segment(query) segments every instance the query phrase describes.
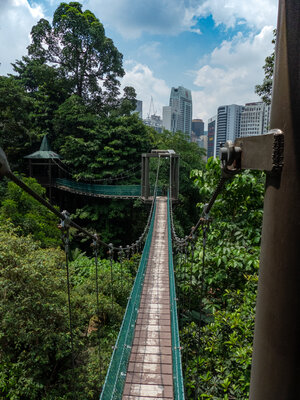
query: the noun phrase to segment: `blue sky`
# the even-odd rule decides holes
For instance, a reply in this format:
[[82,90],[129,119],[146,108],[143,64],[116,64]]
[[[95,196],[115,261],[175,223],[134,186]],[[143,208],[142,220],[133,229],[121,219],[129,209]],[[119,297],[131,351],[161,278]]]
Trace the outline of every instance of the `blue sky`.
[[[181,85],[192,90],[193,102],[193,118],[203,118],[206,125],[208,118],[216,114],[217,106],[225,104],[243,104],[259,99],[254,93],[254,86],[262,81],[263,77],[262,65],[266,56],[272,52],[272,32],[276,24],[277,16],[277,0],[82,0],[83,8],[91,10],[104,25],[107,36],[111,37],[117,47],[123,54],[126,73],[121,85],[131,85],[135,87],[139,99],[143,100],[144,117],[148,114],[152,95],[156,114],[161,115],[163,105],[168,105],[170,91],[171,87]],[[10,63],[26,54],[26,47],[29,43],[31,27],[42,17],[51,20],[54,11],[61,1],[55,0],[0,0],[0,75],[11,72]]]

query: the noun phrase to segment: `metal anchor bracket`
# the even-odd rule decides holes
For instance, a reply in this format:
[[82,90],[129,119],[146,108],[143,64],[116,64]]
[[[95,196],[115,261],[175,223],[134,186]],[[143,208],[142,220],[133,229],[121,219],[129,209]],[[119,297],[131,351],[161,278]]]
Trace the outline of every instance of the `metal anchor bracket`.
[[220,148],[220,158],[222,163],[223,175],[226,178],[231,176],[245,169],[255,170],[259,170],[271,173],[277,173],[281,171],[284,163],[284,133],[279,129],[273,129],[266,134],[262,135],[245,137],[236,139],[234,143],[230,141],[226,142],[224,146]]

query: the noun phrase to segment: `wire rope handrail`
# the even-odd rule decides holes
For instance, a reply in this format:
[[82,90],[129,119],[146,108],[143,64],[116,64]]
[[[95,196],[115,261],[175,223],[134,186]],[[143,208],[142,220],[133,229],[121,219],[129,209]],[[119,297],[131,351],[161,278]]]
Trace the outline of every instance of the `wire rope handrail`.
[[[139,164],[127,170],[122,173],[120,173],[113,177],[101,178],[97,179],[89,178],[76,177],[76,181],[80,181],[90,183],[112,182],[113,181],[126,179],[136,175],[137,169],[140,168],[140,162]],[[61,170],[65,173],[73,177],[74,175],[75,177],[76,173],[77,172],[68,170],[67,167],[63,167],[61,164],[66,165],[61,161],[63,160],[51,158],[52,162]],[[130,174],[128,173],[132,171],[136,171]]]
[[170,294],[171,316],[172,349],[173,369],[173,375],[174,397],[175,400],[185,400],[184,391],[183,378],[181,358],[181,348],[180,344],[177,311],[176,296],[175,281],[173,261],[172,241],[171,224],[170,204],[171,202],[169,192],[168,193],[167,209],[168,211],[167,219],[168,227],[168,256],[169,272]]
[[138,313],[143,284],[144,276],[148,260],[152,238],[155,215],[156,207],[156,200],[155,198],[151,222],[145,245],[139,267],[126,309],[123,320],[112,356],[102,392],[100,398],[102,400],[121,399],[126,377],[127,366],[129,359],[135,329],[135,325]]

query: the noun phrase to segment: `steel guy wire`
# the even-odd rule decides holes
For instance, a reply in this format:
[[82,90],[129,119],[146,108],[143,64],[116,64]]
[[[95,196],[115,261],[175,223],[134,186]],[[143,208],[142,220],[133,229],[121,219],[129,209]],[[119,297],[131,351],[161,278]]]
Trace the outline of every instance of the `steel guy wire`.
[[[138,170],[136,169],[140,168],[140,164],[139,164],[135,166],[127,170],[126,170],[122,173],[120,173],[113,177],[101,178],[102,179],[82,178],[77,178],[76,181],[89,182],[99,183],[103,182],[121,180],[128,178],[135,175],[137,173],[128,174],[128,172]],[[63,164],[63,163],[60,159],[57,163],[57,159],[51,158],[51,159],[55,165],[68,175],[72,176],[76,175],[76,171],[69,171],[65,168],[60,165],[59,162]]]

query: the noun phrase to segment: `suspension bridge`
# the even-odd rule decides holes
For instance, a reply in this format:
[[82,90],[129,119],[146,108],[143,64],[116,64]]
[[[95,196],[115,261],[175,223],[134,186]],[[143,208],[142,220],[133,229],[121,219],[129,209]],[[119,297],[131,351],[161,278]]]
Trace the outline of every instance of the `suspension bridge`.
[[[176,185],[176,167],[170,175],[168,196],[159,196],[157,190],[159,164],[153,193],[150,189],[145,160],[141,194],[151,199],[151,209],[144,231],[137,241],[125,247],[116,247],[101,240],[99,235],[94,234],[75,223],[66,211],[61,212],[26,186],[10,169],[4,153],[0,150],[0,177],[6,176],[50,210],[60,219],[66,256],[66,266],[68,272],[69,228],[75,228],[92,241],[95,255],[96,273],[98,252],[100,245],[107,249],[111,258],[116,254],[130,253],[143,249],[139,266],[103,387],[99,389],[101,400],[120,399],[185,399],[177,315],[177,304],[173,260],[173,246],[181,247],[194,241],[201,227],[203,235],[203,268],[205,268],[205,238],[210,221],[208,214],[218,195],[228,179],[246,168],[266,171],[267,175],[259,283],[250,390],[250,400],[299,399],[299,363],[298,358],[300,317],[299,312],[299,245],[297,237],[299,232],[300,164],[300,142],[299,138],[300,120],[299,69],[300,5],[292,0],[280,0],[277,34],[276,63],[271,116],[271,130],[269,134],[253,138],[240,138],[234,143],[227,142],[221,150],[222,176],[216,189],[198,221],[185,238],[178,238],[173,221],[172,200],[178,189]],[[99,314],[99,291],[96,278],[97,310]],[[175,159],[170,151],[166,156],[170,158],[170,166]],[[72,315],[69,307],[70,332],[72,333]],[[67,271],[68,287],[70,289],[69,275]],[[158,159],[164,155],[158,153]]]

